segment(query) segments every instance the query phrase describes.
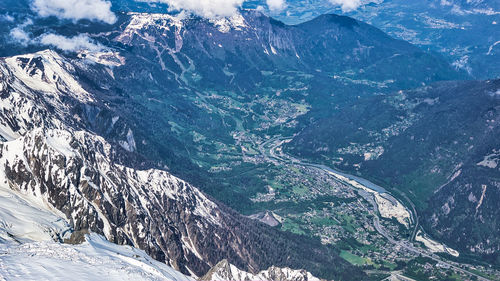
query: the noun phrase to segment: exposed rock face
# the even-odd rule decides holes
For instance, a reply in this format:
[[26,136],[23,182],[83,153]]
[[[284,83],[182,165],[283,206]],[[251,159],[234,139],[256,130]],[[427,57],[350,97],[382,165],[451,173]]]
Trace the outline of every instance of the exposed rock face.
[[[154,258],[192,276],[201,276],[222,259],[226,259],[239,267],[252,272],[256,272],[274,265],[306,269],[335,277],[342,270],[357,271],[339,258],[334,251],[312,240],[308,242],[291,234],[282,233],[242,216],[210,199],[195,187],[163,170],[153,169],[140,170],[134,164],[138,157],[131,148],[135,142],[132,131],[128,125],[117,120],[97,97],[82,87],[71,62],[50,50],[39,53],[0,60],[0,134],[7,142],[0,143],[0,180],[14,190],[37,201],[66,218],[76,233],[90,230],[103,235],[114,243],[131,245],[144,250]],[[105,135],[110,130],[116,130],[110,142],[95,133],[100,131]]]
[[273,227],[277,226],[281,223],[282,219],[278,217],[277,216],[277,215],[272,212],[267,211],[259,213],[249,216],[251,219],[257,220],[263,223]]
[[196,250],[220,233],[218,241],[222,243],[223,238],[234,240],[233,234],[224,235],[222,222],[224,217],[216,205],[199,191],[188,184],[163,171],[156,170],[140,171],[114,164],[109,161],[111,146],[102,139],[94,135],[81,131],[46,130],[37,129],[13,141],[0,145],[1,163],[1,170],[5,171],[4,178],[11,187],[31,196],[44,198],[47,205],[60,211],[68,218],[75,230],[87,229],[105,235],[107,239],[119,244],[131,244],[147,251],[152,257],[185,271],[185,263],[190,260],[193,272],[202,272],[205,258]]
[[266,280],[269,281],[321,281],[317,278],[310,273],[304,270],[294,270],[287,268],[272,267],[257,274],[252,274],[241,270],[231,264],[227,260],[223,260],[211,269],[206,275],[201,278],[201,280],[212,281],[237,280],[244,281]]
[[439,189],[431,201],[425,220],[433,229],[434,234],[443,238],[454,245],[461,246],[472,253],[483,254],[494,258],[500,250],[500,239],[498,235],[500,232],[500,227],[497,204],[500,197],[500,180],[498,177],[499,170],[490,168],[462,168],[461,173],[447,184]]

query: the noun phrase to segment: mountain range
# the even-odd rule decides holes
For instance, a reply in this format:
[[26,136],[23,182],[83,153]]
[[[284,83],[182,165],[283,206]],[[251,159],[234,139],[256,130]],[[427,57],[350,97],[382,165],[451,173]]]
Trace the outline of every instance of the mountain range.
[[[369,266],[373,259],[357,260],[372,244],[352,227],[357,219],[369,235],[379,235],[379,240],[403,239],[413,242],[421,232],[459,251],[460,259],[444,256],[457,263],[470,261],[494,270],[499,264],[498,218],[499,174],[498,119],[500,80],[472,80],[496,75],[494,64],[478,57],[478,65],[494,65],[481,73],[456,66],[445,52],[434,52],[393,37],[371,25],[347,16],[327,14],[291,26],[253,9],[243,9],[231,17],[209,19],[182,13],[161,13],[165,6],[125,1],[113,1],[116,24],[37,17],[25,1],[7,1],[0,6],[3,24],[0,30],[0,183],[6,204],[21,204],[38,228],[14,227],[26,218],[7,208],[0,209],[0,240],[11,264],[16,257],[22,258],[22,246],[75,250],[88,261],[94,249],[103,249],[100,258],[135,265],[131,274],[140,274],[137,264],[150,264],[148,279],[261,280],[360,280],[380,278]],[[299,167],[296,159],[324,165],[364,178],[384,187],[391,195],[387,201],[408,211],[407,227],[392,213],[381,222],[395,237],[379,230],[382,205],[371,206],[372,198],[361,191],[350,191],[345,195],[331,194],[332,190],[348,184]],[[349,235],[334,239],[295,222],[299,215],[327,227],[342,225]],[[58,42],[44,43],[43,37],[56,34],[73,39],[85,34],[86,48],[65,51]],[[422,259],[422,254],[382,264],[376,269],[409,270]],[[317,214],[332,206],[358,205],[363,214],[322,217]],[[14,40],[10,31],[16,27],[27,35],[24,41]],[[262,212],[273,215],[272,226],[257,220]],[[56,255],[45,255],[40,264],[53,267]],[[12,270],[9,264],[0,261],[0,273]],[[365,9],[384,7],[371,3]],[[376,16],[369,21],[379,26]],[[118,267],[112,273],[123,274]]]

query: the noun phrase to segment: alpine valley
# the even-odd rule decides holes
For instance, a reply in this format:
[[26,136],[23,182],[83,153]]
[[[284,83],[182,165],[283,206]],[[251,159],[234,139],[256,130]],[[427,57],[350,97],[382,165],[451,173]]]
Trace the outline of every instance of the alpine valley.
[[[500,30],[491,27],[499,8],[495,1],[415,1],[416,5],[394,0],[371,2],[343,15],[329,3],[315,5],[313,1],[289,1],[287,11],[275,12],[260,1],[247,1],[229,15],[208,16],[196,10],[171,9],[172,1],[91,0],[111,9],[107,12],[68,13],[69,7],[51,0],[2,0],[0,8],[0,280],[391,280],[500,280],[500,82],[495,38],[500,41]],[[427,26],[446,25],[441,16],[475,30],[489,30],[487,35],[448,26],[447,32]],[[426,29],[412,21],[405,23],[407,13],[425,17]],[[456,13],[450,16],[444,10],[454,8]],[[428,13],[424,5],[434,2]]]

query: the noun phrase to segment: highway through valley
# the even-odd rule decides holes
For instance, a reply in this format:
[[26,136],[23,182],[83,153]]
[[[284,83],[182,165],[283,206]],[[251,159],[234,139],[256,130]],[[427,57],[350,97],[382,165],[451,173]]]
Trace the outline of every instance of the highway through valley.
[[[414,205],[409,198],[403,194],[403,196],[410,206],[408,209],[412,215],[413,221],[413,229],[412,234],[409,240],[402,240],[398,241],[394,239],[392,235],[380,224],[380,220],[377,203],[373,200],[366,200],[372,204],[373,210],[365,209],[373,215],[373,225],[377,232],[385,238],[388,242],[406,250],[422,256],[427,257],[439,263],[445,267],[448,267],[467,275],[471,276],[475,276],[477,280],[486,281],[490,280],[468,270],[461,268],[459,263],[446,260],[428,250],[416,247],[413,243],[419,227],[419,218]],[[311,163],[300,160],[284,153],[281,148],[284,143],[290,139],[282,138],[273,138],[260,145],[260,151],[268,160],[277,164],[291,164],[318,169],[329,174],[334,173],[355,181],[367,188],[380,193],[388,192],[387,190],[365,179],[338,171],[324,165]],[[348,182],[341,181],[342,183],[357,189]]]

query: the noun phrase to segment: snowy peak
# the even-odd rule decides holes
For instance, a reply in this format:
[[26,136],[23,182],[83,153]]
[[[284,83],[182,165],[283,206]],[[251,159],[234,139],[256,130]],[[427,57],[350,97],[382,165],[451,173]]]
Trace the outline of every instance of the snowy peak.
[[57,94],[61,92],[66,92],[71,93],[72,97],[76,98],[82,102],[89,102],[93,101],[91,95],[86,91],[82,87],[74,78],[74,67],[53,50],[46,50],[31,54],[11,57],[4,59],[9,69],[15,77],[23,82],[26,86],[35,91],[39,91],[48,94]]
[[183,15],[174,16],[166,14],[159,14],[137,13],[128,13],[130,18],[126,26],[123,30],[121,34],[116,38],[117,41],[126,44],[130,44],[136,35],[137,36],[147,41],[153,42],[156,40],[152,37],[142,33],[141,31],[145,31],[149,29],[149,28],[153,28],[165,35],[170,31],[177,31],[178,35],[185,24],[183,22],[185,18]]
[[125,151],[136,152],[134,133],[124,121],[109,111],[108,107],[82,86],[77,74],[87,70],[88,66],[87,60],[111,67],[119,65],[126,62],[117,52],[99,53],[81,53],[78,59],[71,60],[60,55],[53,51],[47,50],[41,52],[0,59],[0,109],[3,113],[0,117],[0,139],[10,141],[24,135],[35,128],[92,130],[114,135],[112,140],[119,143]]
[[41,127],[50,128],[62,128],[67,125],[82,126],[81,119],[71,116],[77,104],[84,104],[94,102],[93,98],[74,78],[74,67],[65,59],[53,51],[46,50],[37,53],[0,59],[0,110],[4,113],[0,115],[0,135],[5,140],[13,140],[25,134],[32,129]]
[[206,20],[193,16],[186,15],[184,12],[176,15],[162,14],[136,13],[128,13],[130,18],[128,23],[121,35],[118,37],[120,42],[125,42],[134,35],[137,35],[139,30],[147,30],[148,28],[152,28],[164,31],[181,30],[187,26],[190,21],[207,21],[214,26],[221,32],[226,33],[230,30],[241,30],[249,27],[243,15],[238,13],[230,17],[224,17]]
[[222,260],[207,273],[201,280],[212,281],[223,281],[230,280],[251,281],[257,280],[280,281],[321,281],[310,273],[304,270],[294,270],[287,268],[272,267],[267,270],[262,271],[257,274],[252,274],[241,270],[231,264],[226,260]]
[[225,33],[229,32],[231,30],[241,31],[245,28],[249,28],[249,26],[246,21],[244,17],[240,14],[239,13],[227,18],[223,18],[211,20],[210,21],[220,32]]

